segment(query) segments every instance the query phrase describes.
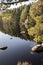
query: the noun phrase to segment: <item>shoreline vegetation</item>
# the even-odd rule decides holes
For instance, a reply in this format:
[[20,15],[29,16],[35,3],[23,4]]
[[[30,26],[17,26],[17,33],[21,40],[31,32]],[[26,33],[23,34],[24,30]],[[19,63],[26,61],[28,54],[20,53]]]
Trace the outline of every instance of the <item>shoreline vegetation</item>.
[[[24,34],[26,34],[26,36],[27,36],[29,40],[35,41],[36,43],[41,44],[43,43],[43,0],[39,0],[35,3],[33,3],[29,5],[25,5],[18,8],[16,8],[12,10],[5,10],[7,11],[2,14],[0,14],[0,30],[11,35],[16,35],[16,36]],[[21,32],[27,32],[25,33],[19,33]]]

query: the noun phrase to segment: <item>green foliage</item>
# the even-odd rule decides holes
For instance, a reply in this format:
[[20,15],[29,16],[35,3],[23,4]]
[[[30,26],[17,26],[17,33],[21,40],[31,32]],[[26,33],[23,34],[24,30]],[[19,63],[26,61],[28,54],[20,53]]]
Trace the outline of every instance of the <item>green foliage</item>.
[[20,20],[22,22],[24,22],[27,16],[27,7],[26,5],[24,9],[23,9],[21,13]]
[[[29,36],[30,37],[30,40],[36,41],[34,41],[40,43],[41,42],[41,43],[43,42],[43,1],[42,0],[39,0],[37,2],[33,3],[30,5],[27,6],[27,5],[22,6],[16,9],[16,8],[12,10],[8,10],[5,13],[2,14],[0,14],[0,23],[1,25],[0,25],[0,29],[1,27],[4,28],[2,30],[4,30],[6,33],[9,33],[10,32],[11,35],[13,34],[14,35],[16,34],[17,35],[17,34],[20,34],[21,31],[25,31],[26,33],[25,33],[26,35],[21,35],[23,36],[26,38]],[[27,35],[29,35],[27,36]]]
[[28,34],[29,34],[35,37],[34,38],[33,40],[37,42],[41,42],[39,41],[43,42],[43,34],[41,33],[43,30],[43,1],[41,0],[40,0],[37,2],[32,4],[30,8],[30,15],[36,22],[36,23],[35,27],[31,28],[28,30]]

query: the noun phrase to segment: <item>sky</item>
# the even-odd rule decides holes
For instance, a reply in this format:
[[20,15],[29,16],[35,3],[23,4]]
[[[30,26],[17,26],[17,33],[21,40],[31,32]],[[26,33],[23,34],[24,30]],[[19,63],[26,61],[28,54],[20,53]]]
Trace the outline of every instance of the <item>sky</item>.
[[[37,1],[35,0],[31,0],[27,1],[24,3],[23,1],[21,5],[19,2],[16,6],[16,4],[12,5],[7,9],[10,9],[17,8],[26,4],[27,5],[30,3]],[[2,0],[0,0],[1,3]],[[7,0],[5,0],[5,1],[6,1]],[[13,0],[13,1],[14,1],[15,0]]]
[[[31,1],[36,1],[34,0],[28,0]],[[2,1],[4,0],[1,0],[0,1],[0,2]],[[6,3],[6,0],[3,1],[5,1]],[[16,0],[11,0],[14,1]],[[19,0],[17,0],[17,1],[18,1]]]
[[16,4],[12,5],[7,9],[10,9],[17,8],[26,4],[27,5],[30,3],[35,2],[35,0],[28,0],[30,1],[26,1],[24,4],[24,1],[21,5],[19,2],[16,6]]

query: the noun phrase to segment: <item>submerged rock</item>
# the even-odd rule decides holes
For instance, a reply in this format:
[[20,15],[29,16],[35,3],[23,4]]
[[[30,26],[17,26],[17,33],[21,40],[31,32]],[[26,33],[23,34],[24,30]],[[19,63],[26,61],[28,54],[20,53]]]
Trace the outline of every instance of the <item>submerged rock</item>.
[[33,46],[32,49],[33,52],[40,52],[38,53],[43,52],[43,45],[38,44],[38,45]]
[[14,38],[9,38],[12,39]]
[[5,50],[9,47],[5,46],[2,46],[1,48],[0,46],[0,50]]
[[18,62],[17,65],[33,65],[31,63],[24,61],[26,62]]

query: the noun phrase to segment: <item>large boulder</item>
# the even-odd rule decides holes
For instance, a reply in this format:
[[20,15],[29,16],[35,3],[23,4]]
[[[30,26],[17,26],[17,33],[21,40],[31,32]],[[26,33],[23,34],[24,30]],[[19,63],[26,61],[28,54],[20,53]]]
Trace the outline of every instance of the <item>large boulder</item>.
[[40,52],[38,53],[43,52],[43,45],[38,44],[38,45],[33,46],[32,49],[33,52]]

